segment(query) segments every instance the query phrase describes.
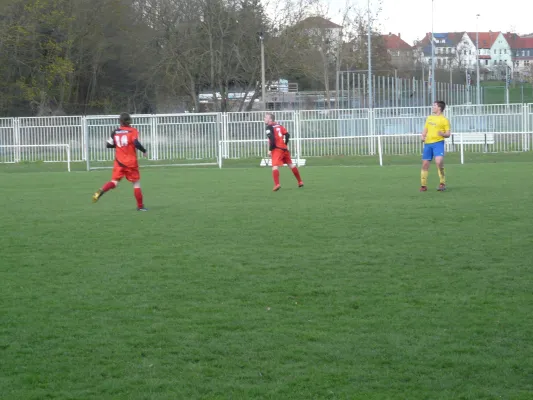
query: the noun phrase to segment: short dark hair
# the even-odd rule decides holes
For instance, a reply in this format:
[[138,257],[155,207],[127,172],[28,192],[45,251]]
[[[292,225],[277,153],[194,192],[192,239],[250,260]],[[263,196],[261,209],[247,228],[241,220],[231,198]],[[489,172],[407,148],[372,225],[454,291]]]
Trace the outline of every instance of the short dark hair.
[[440,100],[437,101],[435,101],[435,105],[436,103],[439,108],[440,108],[441,112],[445,112],[444,111],[446,107],[446,105],[444,101]]
[[125,126],[130,126],[132,122],[132,119],[129,113],[123,112],[122,114],[121,112],[119,119],[120,123],[124,125]]

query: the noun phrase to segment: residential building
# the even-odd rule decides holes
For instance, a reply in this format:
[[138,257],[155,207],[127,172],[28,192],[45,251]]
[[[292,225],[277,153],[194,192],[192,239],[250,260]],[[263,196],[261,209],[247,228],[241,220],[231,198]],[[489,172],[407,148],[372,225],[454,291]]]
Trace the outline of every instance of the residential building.
[[294,25],[292,29],[302,30],[308,37],[319,39],[320,42],[328,43],[330,48],[335,48],[342,44],[342,26],[339,25],[329,20],[319,16],[311,16],[313,17],[308,17]]
[[[462,41],[464,37],[464,32],[451,32],[447,33],[433,33],[435,41],[435,52],[436,68],[453,68],[456,64],[457,50],[458,46]],[[415,55],[419,61],[430,66],[432,62],[432,56],[431,33],[427,33],[423,40],[416,44],[417,50]]]
[[498,37],[499,33],[488,31],[490,32],[468,32],[469,37],[478,49],[478,54],[481,72],[483,72],[485,78],[490,73],[491,69],[492,54],[491,50],[493,45]]
[[475,68],[476,62],[476,45],[471,39],[468,33],[464,32],[462,37],[457,46],[455,54],[455,59],[453,63],[453,68],[466,69],[471,69]]
[[491,78],[496,79],[505,79],[506,75],[506,70],[513,67],[511,47],[505,33],[497,32],[496,38],[492,44],[490,51],[491,58],[489,61],[488,69],[490,73]]
[[383,40],[389,56],[389,60],[392,66],[398,69],[412,68],[414,60],[414,56],[413,47],[406,42],[401,38],[401,34],[394,34],[390,33],[387,35],[382,35]]
[[[476,69],[476,55],[478,51],[480,70],[482,79],[504,79],[506,75],[506,68],[510,66],[512,73],[516,76],[533,75],[533,34],[522,36],[516,34],[488,31],[490,32],[464,32],[434,33],[435,41],[435,56],[437,68],[461,68]],[[414,55],[417,60],[427,65],[431,65],[431,33],[426,33],[423,40],[415,44]],[[479,43],[479,51],[476,50]]]
[[516,77],[523,77],[531,75],[533,66],[533,37],[521,37],[515,34],[508,33],[506,36],[511,49],[514,75]]

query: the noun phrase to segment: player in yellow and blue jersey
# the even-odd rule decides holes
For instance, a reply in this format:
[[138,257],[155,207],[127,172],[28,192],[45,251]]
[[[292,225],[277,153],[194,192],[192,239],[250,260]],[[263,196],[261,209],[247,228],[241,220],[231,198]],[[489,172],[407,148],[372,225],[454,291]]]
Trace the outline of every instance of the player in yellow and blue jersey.
[[431,161],[435,159],[440,180],[438,191],[442,191],[446,190],[446,184],[444,168],[445,138],[450,137],[450,124],[448,119],[443,115],[446,105],[444,101],[437,101],[433,104],[432,113],[426,120],[425,126],[422,135],[422,140],[424,143],[422,158],[421,185],[420,191],[427,191],[427,183],[428,173]]

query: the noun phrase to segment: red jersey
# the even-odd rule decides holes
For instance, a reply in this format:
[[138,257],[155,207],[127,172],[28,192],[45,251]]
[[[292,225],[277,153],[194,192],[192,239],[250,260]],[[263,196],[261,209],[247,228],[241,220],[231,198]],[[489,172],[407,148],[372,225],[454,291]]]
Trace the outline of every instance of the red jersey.
[[289,140],[289,133],[285,127],[277,123],[267,125],[266,131],[269,141],[269,147],[270,151],[277,149],[286,150],[288,149],[287,145]]
[[108,147],[115,148],[115,160],[121,167],[134,168],[138,168],[138,162],[136,150],[138,149],[144,152],[145,151],[138,141],[139,132],[135,128],[127,126],[121,126],[121,127],[112,132],[110,139],[108,141]]

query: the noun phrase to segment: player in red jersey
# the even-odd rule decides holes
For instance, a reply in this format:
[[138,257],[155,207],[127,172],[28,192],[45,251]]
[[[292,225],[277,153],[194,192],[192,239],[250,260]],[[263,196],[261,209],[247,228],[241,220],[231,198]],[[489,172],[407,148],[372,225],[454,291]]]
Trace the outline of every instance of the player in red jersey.
[[298,182],[298,187],[303,187],[304,185],[297,167],[293,164],[289,150],[287,145],[289,141],[290,135],[285,127],[275,121],[274,113],[265,113],[264,121],[267,126],[266,131],[269,142],[269,155],[272,161],[272,172],[274,183],[273,191],[278,191],[281,187],[279,181],[279,167],[285,164],[289,166],[291,169]]
[[115,158],[111,181],[107,183],[93,195],[93,202],[97,202],[104,193],[117,187],[119,181],[124,177],[133,184],[135,197],[137,202],[137,211],[147,211],[143,203],[143,197],[140,185],[140,176],[136,150],[140,150],[146,157],[147,151],[141,144],[138,139],[139,133],[135,128],[131,127],[132,119],[128,113],[122,113],[119,118],[120,127],[113,131],[107,142],[107,148],[115,148]]

